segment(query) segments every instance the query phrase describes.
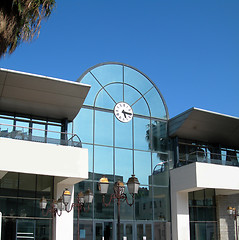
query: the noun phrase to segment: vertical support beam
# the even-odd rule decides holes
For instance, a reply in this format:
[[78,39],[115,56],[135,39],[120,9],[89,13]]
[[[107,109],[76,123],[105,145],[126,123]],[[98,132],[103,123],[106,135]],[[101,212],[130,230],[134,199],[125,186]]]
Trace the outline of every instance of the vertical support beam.
[[190,229],[189,216],[188,197],[188,192],[181,192],[171,191],[171,204],[172,210],[171,208],[172,216],[172,239],[175,240],[182,240],[180,239],[186,240],[190,240]]
[[[69,213],[68,213],[65,211],[63,211],[61,216],[59,218],[57,215],[55,219],[54,217],[54,233],[53,240],[73,240],[73,235],[74,219],[73,217],[74,213],[74,209]],[[74,201],[74,185],[69,185],[57,183],[56,186],[55,199],[58,199],[62,194],[66,187],[71,193],[71,201],[69,205],[71,205]]]

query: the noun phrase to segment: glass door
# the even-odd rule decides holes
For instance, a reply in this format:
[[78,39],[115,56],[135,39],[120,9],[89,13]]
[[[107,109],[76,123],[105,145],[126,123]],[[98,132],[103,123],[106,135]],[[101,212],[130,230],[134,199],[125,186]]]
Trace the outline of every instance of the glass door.
[[95,225],[95,238],[93,239],[98,240],[113,240],[113,223],[111,222],[96,222]]
[[35,240],[35,221],[33,220],[17,220],[16,223],[16,240],[20,239],[31,240],[29,239]]

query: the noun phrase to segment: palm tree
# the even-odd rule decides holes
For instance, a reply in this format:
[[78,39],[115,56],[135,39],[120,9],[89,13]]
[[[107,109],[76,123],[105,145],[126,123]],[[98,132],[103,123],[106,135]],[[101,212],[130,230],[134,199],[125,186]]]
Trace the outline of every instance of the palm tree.
[[38,37],[40,30],[40,26],[42,19],[49,17],[55,5],[55,0],[0,0],[0,57],[7,53],[11,54],[15,50],[18,45],[24,41],[31,41],[34,37]]

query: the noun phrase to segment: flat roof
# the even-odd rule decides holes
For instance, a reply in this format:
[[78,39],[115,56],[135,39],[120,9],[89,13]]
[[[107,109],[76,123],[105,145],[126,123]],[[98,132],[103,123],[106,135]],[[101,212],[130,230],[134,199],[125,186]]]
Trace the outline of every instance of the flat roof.
[[37,117],[41,117],[60,120],[65,118],[71,121],[75,118],[82,106],[90,88],[90,85],[44,76],[21,72],[0,68],[0,111],[8,112],[31,115]]
[[225,115],[197,108],[192,108],[184,112],[169,120],[169,136],[172,137],[178,136],[180,138],[212,143],[217,143],[225,146],[239,148],[239,118],[227,115]]

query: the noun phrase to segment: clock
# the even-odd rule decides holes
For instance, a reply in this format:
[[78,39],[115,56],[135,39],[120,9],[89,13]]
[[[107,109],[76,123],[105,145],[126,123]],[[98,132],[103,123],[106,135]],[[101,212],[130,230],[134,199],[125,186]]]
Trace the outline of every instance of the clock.
[[120,121],[124,123],[126,123],[132,120],[133,116],[133,111],[130,105],[124,102],[119,102],[115,105],[114,110],[114,114],[116,118]]

